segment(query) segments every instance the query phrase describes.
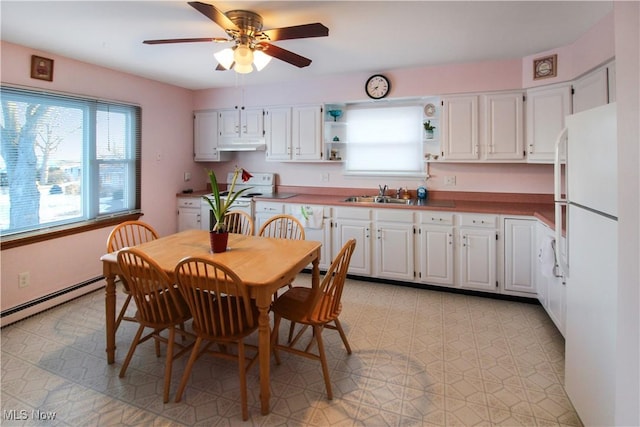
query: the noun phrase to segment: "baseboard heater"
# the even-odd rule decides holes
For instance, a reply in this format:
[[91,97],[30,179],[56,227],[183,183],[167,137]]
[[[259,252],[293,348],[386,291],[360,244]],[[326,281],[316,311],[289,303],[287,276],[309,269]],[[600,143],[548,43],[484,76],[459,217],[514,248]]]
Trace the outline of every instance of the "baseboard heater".
[[0,312],[0,326],[4,327],[10,324],[52,308],[56,306],[72,300],[95,290],[105,287],[104,276],[99,276],[58,291],[52,293],[27,302]]

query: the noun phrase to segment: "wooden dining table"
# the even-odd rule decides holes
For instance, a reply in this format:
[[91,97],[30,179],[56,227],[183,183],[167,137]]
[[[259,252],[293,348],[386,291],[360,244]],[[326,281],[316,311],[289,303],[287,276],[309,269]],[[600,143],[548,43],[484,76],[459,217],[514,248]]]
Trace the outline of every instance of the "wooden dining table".
[[[321,243],[316,241],[281,239],[235,234],[229,234],[228,249],[221,253],[211,253],[208,231],[191,229],[141,244],[136,247],[155,260],[170,277],[174,277],[174,268],[181,259],[190,256],[210,258],[228,267],[235,272],[250,289],[251,297],[255,299],[259,310],[258,333],[261,411],[263,415],[269,414],[270,386],[270,329],[269,310],[273,294],[280,288],[289,284],[307,265],[312,264],[312,286],[319,287],[319,266]],[[117,252],[102,255],[103,271],[106,282],[105,308],[106,312],[106,343],[107,360],[110,365],[115,362],[115,336],[116,294],[115,279],[120,272],[117,262]]]

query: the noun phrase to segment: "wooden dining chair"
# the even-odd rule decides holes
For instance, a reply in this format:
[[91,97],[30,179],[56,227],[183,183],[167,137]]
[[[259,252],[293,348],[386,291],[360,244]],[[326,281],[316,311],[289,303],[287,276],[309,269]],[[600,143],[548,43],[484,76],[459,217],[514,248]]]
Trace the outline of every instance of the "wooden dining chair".
[[254,235],[254,224],[253,220],[249,214],[243,211],[235,210],[227,213],[224,217],[223,221],[229,233],[243,234],[246,235]]
[[[209,259],[194,257],[188,257],[179,262],[174,270],[178,288],[186,301],[193,316],[193,330],[196,336],[196,340],[176,394],[176,403],[180,401],[195,362],[199,357],[206,353],[225,359],[237,360],[239,369],[242,413],[243,420],[248,420],[246,373],[252,367],[258,356],[258,347],[244,343],[245,338],[258,329],[258,310],[254,300],[250,298],[249,292],[246,286],[238,276],[228,268]],[[245,347],[252,349],[250,356],[246,354]],[[232,353],[230,347],[237,347],[237,351]],[[211,345],[218,344],[217,350]],[[206,346],[200,348],[206,340]]]
[[[274,315],[274,323],[272,335],[272,348],[277,364],[281,364],[278,351],[282,350],[316,360],[320,360],[327,392],[328,399],[332,400],[332,392],[329,373],[322,335],[324,328],[333,329],[338,331],[348,354],[352,352],[343,329],[338,318],[342,308],[341,299],[348,268],[356,243],[356,239],[350,239],[345,244],[330,266],[318,288],[294,287],[288,290],[273,303],[271,308]],[[280,345],[278,341],[278,331],[282,317],[296,324],[301,324],[302,326],[296,336],[286,345]],[[314,329],[310,340],[304,350],[297,345],[304,332],[310,326]],[[313,343],[317,343],[318,350],[317,354],[312,352]]]
[[[114,228],[109,235],[107,241],[107,254],[127,247],[132,247],[158,238],[158,234],[152,226],[142,221],[125,221]],[[122,320],[131,321],[136,321],[133,317],[126,316],[126,312],[132,298],[127,282],[121,275],[120,279],[123,286],[123,291],[126,295],[125,301],[117,317],[114,329],[116,332]]]
[[305,240],[305,235],[304,226],[298,219],[291,215],[283,214],[279,214],[270,218],[263,224],[258,233],[259,236],[279,238]]
[[[166,355],[163,402],[168,403],[173,360],[186,353],[192,346],[185,346],[175,342],[176,331],[183,336],[189,335],[182,329],[175,328],[191,318],[189,308],[171,279],[158,265],[155,261],[136,248],[126,248],[119,251],[117,258],[119,267],[128,283],[131,294],[137,306],[135,320],[140,324],[121,369],[119,376],[123,378],[138,345],[152,338],[155,340],[156,356],[160,357],[160,341],[168,344]],[[159,334],[165,330],[169,330],[168,339]],[[143,336],[144,328],[151,328],[151,332]],[[174,355],[174,346],[178,346],[178,351]]]
[[[268,237],[288,239],[301,240],[305,240],[305,233],[303,224],[298,219],[291,215],[283,214],[279,214],[268,219],[262,226],[259,231],[259,236]],[[277,290],[274,294],[274,301],[277,297],[278,293]],[[291,283],[287,285],[290,290],[292,287]]]

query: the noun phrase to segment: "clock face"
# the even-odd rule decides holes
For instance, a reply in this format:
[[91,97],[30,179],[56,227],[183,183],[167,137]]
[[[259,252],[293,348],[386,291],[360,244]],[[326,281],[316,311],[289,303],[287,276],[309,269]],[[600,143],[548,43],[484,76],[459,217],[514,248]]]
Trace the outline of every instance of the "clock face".
[[367,81],[365,87],[366,92],[368,96],[374,99],[380,99],[384,97],[389,93],[390,87],[390,82],[385,76],[381,75],[372,75]]
[[434,104],[430,103],[424,107],[424,112],[425,116],[429,117],[433,117],[435,114],[436,108]]

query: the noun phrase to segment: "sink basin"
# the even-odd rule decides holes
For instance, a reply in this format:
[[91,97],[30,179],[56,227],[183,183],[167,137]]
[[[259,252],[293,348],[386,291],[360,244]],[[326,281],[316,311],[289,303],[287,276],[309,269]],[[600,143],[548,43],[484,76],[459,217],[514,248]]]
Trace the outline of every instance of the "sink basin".
[[451,200],[421,200],[397,198],[389,196],[351,196],[344,199],[345,202],[356,203],[394,204],[409,205],[431,207],[438,207],[451,208],[455,207],[455,202]]
[[344,202],[359,203],[381,203],[396,204],[411,205],[415,202],[411,199],[394,198],[389,196],[352,196],[345,199]]

